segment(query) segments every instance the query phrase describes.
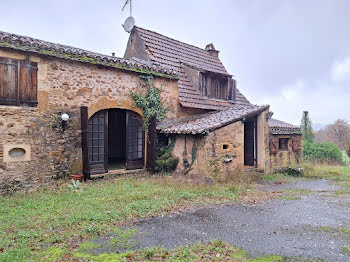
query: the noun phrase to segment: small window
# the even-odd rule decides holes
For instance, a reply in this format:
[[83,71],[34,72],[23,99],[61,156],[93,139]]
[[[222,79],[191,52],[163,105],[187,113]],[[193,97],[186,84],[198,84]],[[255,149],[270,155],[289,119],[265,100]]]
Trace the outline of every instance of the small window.
[[287,138],[280,138],[279,141],[279,150],[288,150],[288,143],[289,139]]
[[17,106],[21,105],[28,106],[37,106],[37,65],[36,63],[24,60],[17,60],[8,58],[4,58],[0,57],[0,105],[13,105]]
[[229,81],[228,78],[212,74],[207,74],[201,73],[200,80],[200,90],[202,95],[207,97],[212,98],[227,100],[228,98],[227,93],[228,95],[228,85]]

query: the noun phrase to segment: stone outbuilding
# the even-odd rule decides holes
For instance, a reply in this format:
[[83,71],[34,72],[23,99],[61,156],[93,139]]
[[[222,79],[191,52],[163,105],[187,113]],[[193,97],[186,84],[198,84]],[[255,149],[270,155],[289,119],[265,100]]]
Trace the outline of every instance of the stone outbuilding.
[[178,85],[178,101],[182,109],[179,119],[167,119],[158,125],[158,132],[166,134],[175,141],[174,154],[179,157],[180,161],[177,168],[178,171],[194,172],[200,174],[214,171],[219,172],[228,169],[234,172],[243,172],[245,168],[255,168],[264,172],[266,165],[265,155],[268,150],[268,118],[269,106],[259,106],[251,104],[237,88],[235,79],[227,71],[219,58],[219,52],[212,43],[207,45],[204,49],[187,44],[146,29],[135,27],[131,33],[124,58],[136,58],[148,61],[174,71],[179,76]]
[[300,127],[295,126],[276,119],[271,118],[269,121],[270,130],[269,135],[269,147],[268,164],[265,172],[275,172],[288,167],[294,167],[301,163],[302,159],[302,138],[301,131]]
[[[284,156],[275,158],[270,139],[287,137],[294,142],[298,134],[275,134],[267,105],[260,106],[251,104],[238,89],[233,76],[228,73],[219,58],[219,53],[212,44],[199,48],[136,26],[131,32],[124,58],[104,55],[77,48],[4,32],[0,33],[0,193],[31,189],[53,178],[59,178],[73,172],[83,172],[86,178],[97,175],[135,169],[152,169],[154,165],[156,131],[158,136],[174,142],[173,153],[179,160],[176,171],[189,173],[242,172],[247,168],[269,171],[275,167],[287,163]],[[147,93],[145,78],[150,79],[152,86],[159,88],[163,106],[168,109],[163,121],[149,128],[149,133],[145,131],[143,111],[135,105],[131,92]],[[291,152],[302,153],[289,141]]]

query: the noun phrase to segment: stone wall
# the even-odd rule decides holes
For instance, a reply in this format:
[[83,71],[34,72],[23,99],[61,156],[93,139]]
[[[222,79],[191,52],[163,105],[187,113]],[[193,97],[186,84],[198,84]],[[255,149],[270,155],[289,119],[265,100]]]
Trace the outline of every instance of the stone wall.
[[[69,173],[73,167],[82,167],[81,152],[80,106],[88,106],[89,116],[102,109],[117,108],[132,110],[142,115],[141,109],[135,107],[129,92],[134,91],[146,92],[145,82],[135,73],[77,62],[54,58],[33,56],[18,52],[11,52],[0,50],[0,57],[5,57],[22,60],[27,59],[38,63],[38,107],[0,106],[0,194],[20,190],[33,189],[53,177],[60,177]],[[177,81],[164,78],[153,78],[151,83],[162,90],[161,95],[164,105],[169,109],[166,118],[176,118],[183,114],[177,99],[178,95]],[[25,148],[28,155],[15,159],[4,159],[9,148]],[[68,113],[70,117],[66,130],[62,130],[60,117],[61,113]]]
[[178,135],[176,138],[173,154],[181,159],[180,160],[176,171],[200,175],[207,175],[214,176],[229,172],[233,175],[236,172],[242,172],[244,167],[244,124],[240,121],[239,121],[211,132],[205,136]]
[[297,167],[302,161],[302,151],[295,151],[294,153],[292,146],[292,140],[293,138],[297,138],[301,139],[301,135],[270,135],[270,138],[287,138],[289,139],[288,144],[288,149],[286,150],[280,150],[276,153],[273,154],[269,152],[267,155],[267,164],[266,171],[267,173],[271,173],[276,172],[284,168],[293,167]]

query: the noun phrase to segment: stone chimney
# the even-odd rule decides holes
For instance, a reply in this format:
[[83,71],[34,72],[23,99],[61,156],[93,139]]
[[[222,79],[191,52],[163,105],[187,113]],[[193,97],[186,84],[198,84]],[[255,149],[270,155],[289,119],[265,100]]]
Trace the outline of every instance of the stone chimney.
[[219,57],[219,51],[215,49],[214,45],[212,44],[214,43],[212,43],[208,44],[205,48],[206,52],[207,50],[208,52],[212,57],[217,58]]

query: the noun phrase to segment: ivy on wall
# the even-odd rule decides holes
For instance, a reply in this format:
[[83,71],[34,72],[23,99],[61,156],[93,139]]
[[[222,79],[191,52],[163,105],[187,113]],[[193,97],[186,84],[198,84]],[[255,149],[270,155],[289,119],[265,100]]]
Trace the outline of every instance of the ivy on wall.
[[160,89],[152,86],[150,79],[152,77],[148,75],[146,76],[139,76],[144,79],[147,86],[147,90],[145,95],[141,92],[131,92],[131,95],[134,101],[136,106],[142,109],[144,117],[144,127],[148,134],[148,131],[150,122],[155,113],[157,117],[157,122],[160,122],[165,116],[167,109],[163,107],[160,96]]

